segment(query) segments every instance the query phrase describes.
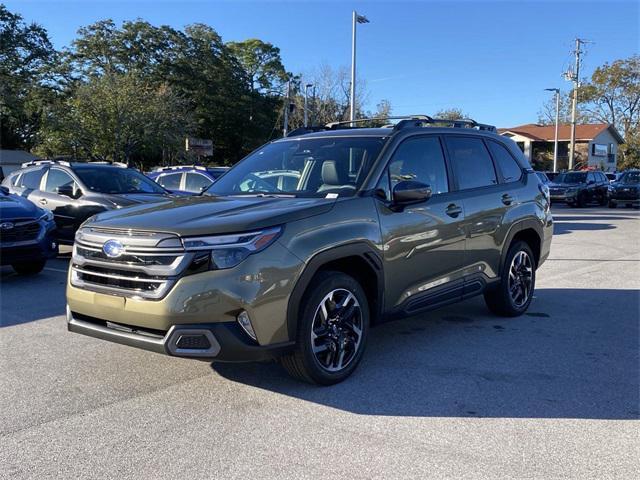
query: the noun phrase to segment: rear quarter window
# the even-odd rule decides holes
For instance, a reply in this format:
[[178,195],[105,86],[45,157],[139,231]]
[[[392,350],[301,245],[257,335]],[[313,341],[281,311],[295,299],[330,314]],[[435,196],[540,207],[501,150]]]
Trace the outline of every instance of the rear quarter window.
[[28,189],[36,190],[40,188],[40,182],[43,175],[43,169],[36,169],[34,170],[26,171],[22,173],[19,181],[18,186]]
[[498,143],[493,141],[489,141],[488,146],[495,161],[502,174],[505,183],[513,182],[520,180],[522,173],[522,169],[516,160],[506,148]]

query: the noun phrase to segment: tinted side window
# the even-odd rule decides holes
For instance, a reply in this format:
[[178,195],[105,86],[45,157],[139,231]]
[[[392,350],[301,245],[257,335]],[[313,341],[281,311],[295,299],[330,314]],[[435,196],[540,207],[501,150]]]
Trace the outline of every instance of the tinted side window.
[[14,186],[18,186],[20,185],[19,181],[21,173],[22,172],[16,172],[18,173],[14,173],[9,176],[8,181],[9,185]]
[[595,182],[596,178],[595,180],[594,174],[590,172],[587,176],[587,183],[591,182]]
[[189,192],[200,192],[209,186],[212,182],[209,178],[201,174],[195,173],[187,173],[186,176],[185,190]]
[[502,174],[505,183],[511,182],[519,180],[523,172],[517,162],[505,147],[493,141],[489,141],[488,143],[490,151]]
[[63,171],[58,169],[50,169],[45,183],[45,191],[52,193],[57,193],[57,188],[64,185],[73,185],[74,181],[70,175]]
[[448,192],[448,179],[443,151],[438,137],[429,136],[412,138],[404,140],[395,152],[389,167],[391,190],[398,182],[408,180],[417,181],[430,186],[434,195],[436,194]]
[[157,179],[157,183],[158,183],[165,188],[169,190],[177,190],[180,188],[180,184],[182,173],[172,173],[174,174],[169,174],[161,176]]
[[446,139],[448,149],[459,184],[461,190],[494,185],[498,183],[493,163],[485,146],[482,140],[478,138],[460,137],[451,136]]
[[24,172],[20,178],[19,186],[29,189],[40,189],[40,183],[43,173],[43,169],[36,169],[30,171]]

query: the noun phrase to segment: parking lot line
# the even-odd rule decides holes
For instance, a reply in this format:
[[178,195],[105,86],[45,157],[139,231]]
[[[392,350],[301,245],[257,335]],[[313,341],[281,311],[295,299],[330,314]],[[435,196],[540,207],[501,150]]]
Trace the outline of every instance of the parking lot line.
[[48,267],[45,267],[44,270],[65,273],[65,274],[69,272],[68,271],[67,269],[60,269]]

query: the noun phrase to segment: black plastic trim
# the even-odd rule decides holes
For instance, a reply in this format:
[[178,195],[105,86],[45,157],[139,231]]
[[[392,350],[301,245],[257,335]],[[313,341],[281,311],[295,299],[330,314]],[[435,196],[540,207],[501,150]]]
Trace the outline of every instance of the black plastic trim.
[[328,249],[317,254],[308,262],[295,287],[289,299],[287,310],[287,326],[289,339],[293,340],[296,338],[299,312],[303,296],[312,279],[321,268],[328,263],[345,258],[357,256],[362,258],[371,266],[377,277],[377,308],[372,306],[372,311],[374,318],[379,318],[384,309],[384,283],[383,262],[377,252],[368,244],[364,242],[354,242]]

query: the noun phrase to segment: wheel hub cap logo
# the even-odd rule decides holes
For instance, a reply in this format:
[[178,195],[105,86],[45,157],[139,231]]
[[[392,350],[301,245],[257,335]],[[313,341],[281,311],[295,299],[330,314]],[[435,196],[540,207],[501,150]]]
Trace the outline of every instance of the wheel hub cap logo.
[[124,253],[124,247],[119,241],[115,240],[107,240],[103,245],[102,249],[105,255],[110,258],[116,258]]

